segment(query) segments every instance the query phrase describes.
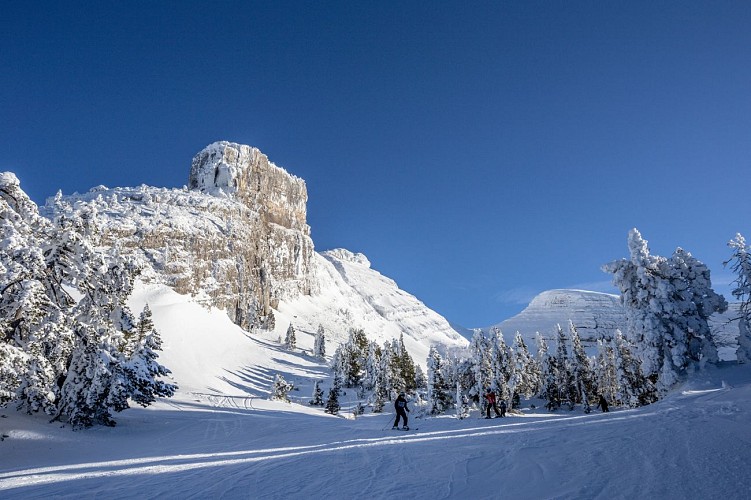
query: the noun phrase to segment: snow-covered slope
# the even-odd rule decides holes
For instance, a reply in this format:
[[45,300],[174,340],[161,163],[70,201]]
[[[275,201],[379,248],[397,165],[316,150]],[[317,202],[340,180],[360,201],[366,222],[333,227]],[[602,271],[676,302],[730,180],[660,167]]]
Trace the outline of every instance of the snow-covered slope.
[[535,297],[521,313],[496,325],[502,330],[507,337],[512,336],[519,330],[527,343],[533,342],[537,331],[545,338],[554,338],[558,323],[564,328],[568,328],[569,319],[573,322],[583,340],[595,340],[605,336],[609,338],[616,328],[623,328],[625,324],[625,314],[617,295],[589,291],[565,289],[557,289],[543,292]]
[[[747,498],[744,480],[751,472],[751,449],[748,430],[751,422],[751,366],[729,364],[701,372],[658,403],[634,410],[615,409],[609,413],[570,411],[550,413],[538,406],[502,419],[483,420],[476,409],[463,421],[449,414],[433,418],[416,418],[422,408],[412,403],[411,432],[389,431],[394,413],[366,413],[357,419],[331,416],[307,404],[311,381],[325,374],[325,367],[299,351],[286,352],[266,334],[249,336],[218,310],[208,310],[165,286],[138,284],[130,303],[136,309],[148,301],[165,346],[159,360],[171,368],[180,387],[175,397],[145,409],[134,408],[117,415],[118,425],[74,432],[42,415],[29,416],[9,408],[0,410],[0,434],[7,436],[0,443],[0,496],[4,499],[55,498],[230,498],[352,498],[366,494],[374,498],[406,497],[418,499],[455,498]],[[302,387],[291,394],[292,404],[264,398],[276,371]],[[344,399],[345,417],[355,397],[349,390]]]
[[468,342],[452,328],[448,321],[412,295],[400,289],[396,283],[370,267],[370,263],[365,256],[342,249],[337,249],[316,254],[313,266],[315,273],[314,278],[318,292],[292,300],[280,302],[277,317],[278,324],[281,317],[306,333],[311,347],[313,335],[320,323],[326,331],[329,342],[337,343],[345,339],[350,328],[362,328],[370,339],[380,342],[395,339],[403,334],[406,347],[417,363],[424,366],[430,345],[463,346]]

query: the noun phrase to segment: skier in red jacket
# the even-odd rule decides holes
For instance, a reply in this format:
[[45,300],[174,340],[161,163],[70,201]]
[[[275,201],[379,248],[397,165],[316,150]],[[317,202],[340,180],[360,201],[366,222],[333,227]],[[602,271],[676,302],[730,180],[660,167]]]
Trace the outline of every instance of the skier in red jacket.
[[484,397],[487,401],[487,411],[486,418],[489,419],[491,418],[490,414],[491,408],[494,410],[497,417],[501,417],[501,414],[496,404],[496,395],[489,386],[486,390]]

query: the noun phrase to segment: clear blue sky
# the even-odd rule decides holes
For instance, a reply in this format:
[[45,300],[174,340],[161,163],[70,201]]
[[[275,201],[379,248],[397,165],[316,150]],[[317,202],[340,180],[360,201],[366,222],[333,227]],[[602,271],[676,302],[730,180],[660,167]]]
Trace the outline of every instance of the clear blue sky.
[[192,156],[215,139],[258,146],[274,162],[306,180],[309,194],[308,216],[317,250],[339,247],[366,253],[374,267],[452,321],[469,327],[493,324],[518,312],[533,295],[545,289],[571,287],[611,290],[600,264],[626,256],[627,230],[638,226],[656,254],[667,255],[681,245],[710,266],[717,281],[729,281],[721,262],[728,257],[727,241],[738,231],[751,238],[751,1],[690,2],[249,2],[28,2],[5,2],[0,12],[0,170],[14,171],[37,204],[57,192],[83,192],[96,185],[180,187],[186,183]]

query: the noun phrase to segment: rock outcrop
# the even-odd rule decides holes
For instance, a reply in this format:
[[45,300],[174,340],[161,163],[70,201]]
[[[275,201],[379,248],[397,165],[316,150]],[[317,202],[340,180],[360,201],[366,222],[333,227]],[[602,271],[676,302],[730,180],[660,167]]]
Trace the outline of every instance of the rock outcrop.
[[262,324],[280,299],[309,294],[312,286],[310,268],[314,247],[306,220],[307,192],[305,182],[273,164],[257,148],[226,142],[217,142],[206,147],[193,160],[187,190],[146,187],[110,189],[100,186],[83,195],[58,196],[48,202],[44,210],[48,217],[78,217],[89,227],[89,235],[101,247],[113,247],[142,261],[150,271],[145,274],[146,279],[164,282],[180,293],[193,295],[209,304],[226,310],[234,322],[246,329]]

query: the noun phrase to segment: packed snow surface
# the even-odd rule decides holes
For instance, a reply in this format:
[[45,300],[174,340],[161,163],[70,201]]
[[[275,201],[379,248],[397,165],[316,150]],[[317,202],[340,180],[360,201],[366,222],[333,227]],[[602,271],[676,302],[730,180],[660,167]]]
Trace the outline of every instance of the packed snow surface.
[[[411,402],[410,431],[391,431],[393,413],[370,414],[353,419],[347,409],[357,401],[353,390],[346,390],[341,416],[332,416],[307,404],[314,379],[330,384],[328,368],[306,354],[306,346],[287,352],[278,342],[280,331],[251,335],[232,324],[223,312],[205,308],[161,285],[138,285],[130,304],[135,311],[148,301],[165,345],[159,361],[171,368],[180,388],[177,395],[145,409],[135,408],[116,415],[118,426],[75,431],[42,415],[28,416],[8,408],[1,410],[0,433],[6,436],[0,444],[0,498],[359,498],[637,498],[749,498],[747,482],[751,468],[751,366],[727,364],[698,373],[659,403],[634,410],[615,409],[609,413],[585,414],[579,410],[551,413],[523,404],[523,411],[503,419],[484,420],[475,409],[469,419],[459,420],[450,413],[440,417],[421,416],[422,408]],[[291,404],[266,399],[274,374],[280,373],[300,389],[291,393]]]

